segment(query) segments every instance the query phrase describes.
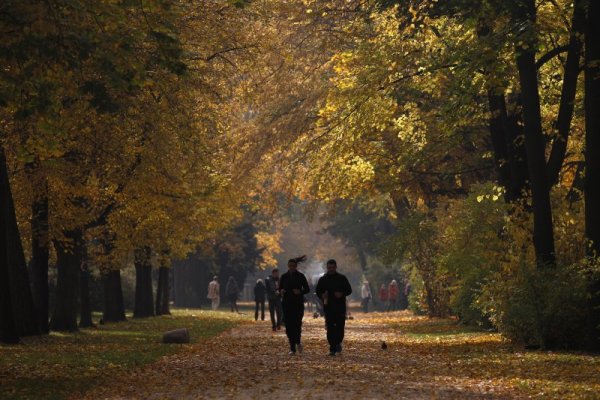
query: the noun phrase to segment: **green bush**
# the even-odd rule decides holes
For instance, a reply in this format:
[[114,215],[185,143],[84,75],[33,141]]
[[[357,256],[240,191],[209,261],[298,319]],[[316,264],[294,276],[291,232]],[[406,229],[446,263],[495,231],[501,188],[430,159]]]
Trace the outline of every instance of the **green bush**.
[[582,347],[585,339],[585,323],[587,315],[587,283],[585,269],[578,265],[566,267],[562,266],[541,269],[523,261],[510,274],[494,272],[483,286],[478,300],[482,311],[488,314],[491,320],[501,333],[509,339],[522,344],[544,348],[565,348]]

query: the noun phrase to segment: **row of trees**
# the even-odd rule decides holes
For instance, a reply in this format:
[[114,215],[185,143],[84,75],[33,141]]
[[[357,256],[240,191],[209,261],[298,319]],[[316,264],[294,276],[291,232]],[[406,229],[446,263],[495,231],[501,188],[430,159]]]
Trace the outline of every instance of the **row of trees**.
[[[301,116],[312,122],[281,148],[288,160],[288,176],[303,176],[290,191],[298,196],[338,204],[340,199],[356,199],[369,209],[383,196],[389,197],[397,231],[380,253],[390,263],[401,262],[414,278],[413,286],[421,295],[421,308],[434,317],[457,312],[464,320],[492,324],[512,338],[548,347],[566,345],[593,348],[600,347],[597,256],[599,248],[598,155],[598,4],[587,0],[542,1],[426,1],[306,2],[305,26],[318,26],[294,55],[311,68],[304,74],[305,87],[288,89],[289,93],[300,94],[292,114],[276,120],[283,125]],[[319,47],[321,59],[305,49]]]
[[[44,1],[7,1],[0,4],[0,60],[0,141],[1,219],[0,262],[0,340],[12,343],[22,336],[57,330],[75,331],[79,327],[92,325],[88,284],[90,274],[101,274],[104,291],[103,321],[119,321],[125,318],[120,271],[131,264],[136,270],[135,318],[168,312],[169,270],[171,259],[183,258],[201,247],[208,249],[245,214],[240,205],[248,200],[247,178],[236,159],[245,151],[232,146],[244,137],[239,128],[247,108],[240,101],[249,84],[240,63],[254,50],[255,38],[243,27],[263,17],[245,12],[240,2],[203,1],[187,3],[157,0],[134,2]],[[49,309],[49,266],[56,266],[57,272],[53,309]],[[152,265],[160,265],[156,305],[153,301]]]
[[[120,268],[133,262],[139,277],[140,316],[149,313],[149,261],[155,260],[164,266],[197,250],[231,245],[223,232],[253,207],[274,212],[288,199],[299,198],[307,204],[330,203],[339,215],[329,230],[356,248],[363,271],[369,273],[369,255],[378,255],[387,264],[403,265],[420,308],[434,317],[454,313],[466,321],[491,324],[510,337],[544,346],[567,345],[599,348],[600,302],[596,256],[600,247],[598,137],[598,5],[592,0],[397,1],[391,0],[203,1],[186,3],[154,0],[134,4],[99,1],[5,2],[0,6],[1,54],[4,64],[0,77],[2,248],[0,307],[3,339],[54,329],[76,329],[77,301],[85,305],[85,280],[89,269],[100,269],[105,283],[105,321],[123,317],[119,299]],[[51,319],[48,314],[48,264],[58,266],[57,297]],[[278,247],[267,223],[261,223],[257,246]],[[364,231],[374,231],[374,240],[364,241]],[[25,265],[30,259],[32,291]]]

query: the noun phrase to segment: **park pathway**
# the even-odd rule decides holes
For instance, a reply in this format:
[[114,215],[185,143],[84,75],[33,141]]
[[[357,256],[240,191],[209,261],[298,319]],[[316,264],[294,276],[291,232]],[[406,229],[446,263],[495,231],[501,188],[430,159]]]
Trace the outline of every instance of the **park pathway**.
[[[421,349],[411,348],[395,341],[397,334],[383,323],[383,318],[390,319],[390,314],[356,314],[356,319],[348,321],[343,353],[335,357],[328,356],[323,318],[313,319],[307,314],[304,320],[303,339],[304,353],[289,357],[286,337],[284,331],[273,333],[267,321],[240,325],[236,328],[219,336],[189,347],[189,351],[166,357],[155,363],[118,378],[109,386],[95,389],[86,396],[90,399],[337,399],[483,399],[514,398],[513,394],[485,380],[455,373],[447,361]],[[384,339],[389,346],[384,352],[380,347]]]

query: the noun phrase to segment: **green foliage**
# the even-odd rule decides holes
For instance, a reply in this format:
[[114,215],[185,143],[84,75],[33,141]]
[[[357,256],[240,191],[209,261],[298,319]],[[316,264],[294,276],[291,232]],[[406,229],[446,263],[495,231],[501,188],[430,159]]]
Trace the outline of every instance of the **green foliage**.
[[461,321],[468,324],[489,325],[487,317],[476,304],[478,294],[489,273],[500,269],[500,259],[495,256],[504,252],[506,245],[501,238],[504,227],[508,205],[502,201],[502,196],[500,189],[490,184],[474,185],[472,191],[467,198],[450,201],[444,209],[437,212],[441,240],[440,253],[437,258],[440,271],[450,276],[450,306]]
[[581,265],[565,266],[559,265],[555,268],[540,269],[535,268],[535,264],[527,263],[523,260],[516,268],[508,273],[493,273],[487,280],[478,299],[479,305],[503,335],[514,341],[544,348],[569,347],[580,347],[585,344],[585,323],[587,312],[587,280]]

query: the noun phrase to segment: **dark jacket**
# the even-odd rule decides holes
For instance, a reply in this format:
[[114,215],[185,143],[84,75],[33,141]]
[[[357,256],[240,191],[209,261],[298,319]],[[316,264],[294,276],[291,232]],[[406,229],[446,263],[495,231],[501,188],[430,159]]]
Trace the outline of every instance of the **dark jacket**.
[[257,282],[254,288],[254,297],[255,301],[265,302],[266,289],[264,284],[262,281],[258,281],[260,282]]
[[236,296],[239,292],[239,288],[237,282],[233,279],[229,279],[226,285],[226,293],[229,297],[230,296],[235,294]]
[[279,286],[279,278],[277,279],[273,278],[273,276],[270,276],[265,279],[266,293],[269,300],[269,301],[276,300],[279,296],[280,295],[276,292],[279,290],[278,284]]
[[[283,299],[284,306],[288,305],[303,306],[304,302],[304,294],[309,293],[309,286],[305,275],[298,271],[291,273],[288,271],[281,276],[280,281],[280,286],[281,290],[284,290]],[[293,293],[293,289],[300,289],[300,294],[297,295]]]
[[[320,278],[317,284],[316,291],[316,295],[321,299],[326,290],[328,293],[328,303],[325,307],[331,310],[341,311],[345,312],[346,308],[346,297],[352,293],[352,288],[347,278],[344,275],[337,273],[331,274],[327,274],[327,273]],[[343,296],[340,298],[335,298],[334,292],[342,292]]]

